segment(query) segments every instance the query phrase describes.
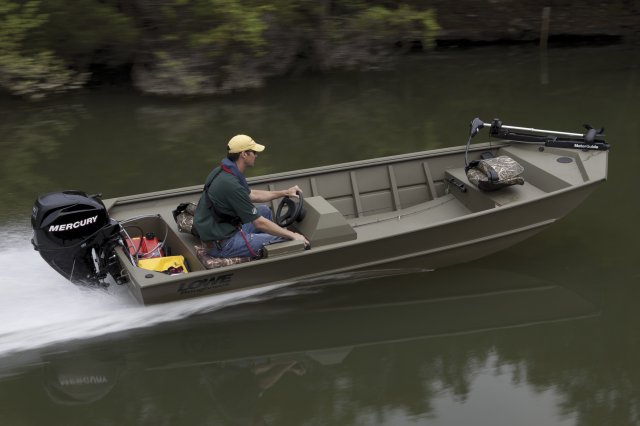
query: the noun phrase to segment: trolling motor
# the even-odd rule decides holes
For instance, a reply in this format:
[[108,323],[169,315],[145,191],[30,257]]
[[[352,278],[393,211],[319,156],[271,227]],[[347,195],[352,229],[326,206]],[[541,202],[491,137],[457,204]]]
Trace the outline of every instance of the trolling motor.
[[46,194],[39,197],[34,204],[31,220],[34,233],[31,241],[35,249],[50,266],[73,283],[89,285],[107,285],[104,280],[109,273],[116,278],[119,274],[113,251],[115,246],[122,244],[120,234],[121,225],[116,221],[109,218],[106,207],[100,199],[100,195],[89,195],[80,191],[64,191]]
[[525,143],[542,144],[548,147],[579,149],[587,151],[592,150],[607,151],[611,147],[603,139],[604,128],[596,129],[589,125],[584,125],[586,130],[585,134],[563,132],[503,125],[499,119],[494,119],[489,126],[478,118],[474,118],[469,125],[470,129],[465,151],[465,172],[469,181],[482,190],[489,191],[497,190],[507,186],[524,184],[524,167],[511,157],[504,155],[496,158],[490,153],[483,153],[481,160],[468,161],[468,153],[472,138],[484,127],[490,126],[490,136]]
[[[490,125],[490,135],[498,138],[518,141],[528,143],[539,143],[549,147],[570,148],[574,149],[606,151],[610,149],[610,145],[603,140],[604,134],[604,128],[596,129],[587,124],[583,125],[586,130],[585,134],[554,131],[548,130],[503,125],[499,119],[494,119]],[[474,118],[470,124],[470,138],[474,137],[479,130],[489,125],[478,118]]]

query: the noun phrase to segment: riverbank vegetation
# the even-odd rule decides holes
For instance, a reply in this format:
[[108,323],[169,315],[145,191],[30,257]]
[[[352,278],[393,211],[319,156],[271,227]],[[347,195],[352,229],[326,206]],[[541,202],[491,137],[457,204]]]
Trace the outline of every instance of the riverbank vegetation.
[[[0,0],[0,88],[14,95],[36,98],[114,79],[127,82],[145,93],[164,95],[209,95],[260,86],[267,77],[338,68],[373,69],[408,51],[427,51],[437,46],[514,41],[532,42],[539,38],[542,3],[525,6],[511,0],[462,0],[454,5],[444,0],[367,1],[361,0],[271,0],[79,0]],[[577,7],[568,0],[556,0],[553,7],[551,34],[584,37],[610,37],[614,40],[633,39],[639,13],[634,1],[618,0]]]

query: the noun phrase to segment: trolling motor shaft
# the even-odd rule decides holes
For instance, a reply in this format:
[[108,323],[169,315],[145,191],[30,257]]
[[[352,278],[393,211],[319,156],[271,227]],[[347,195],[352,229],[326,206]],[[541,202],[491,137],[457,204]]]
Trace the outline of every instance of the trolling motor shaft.
[[[490,135],[494,137],[528,143],[536,143],[551,147],[606,151],[610,149],[610,145],[604,141],[604,128],[596,129],[586,123],[584,126],[587,131],[583,134],[541,129],[512,126],[503,125],[501,121],[496,118],[490,123]],[[470,137],[474,137],[480,129],[489,126],[478,118],[474,118],[470,124]]]

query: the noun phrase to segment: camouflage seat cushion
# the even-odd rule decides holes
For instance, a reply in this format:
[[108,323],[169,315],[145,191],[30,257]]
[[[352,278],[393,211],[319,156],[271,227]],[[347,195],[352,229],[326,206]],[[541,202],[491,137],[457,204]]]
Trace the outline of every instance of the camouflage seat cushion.
[[253,259],[250,257],[240,257],[222,258],[218,258],[210,256],[206,253],[206,248],[199,245],[195,245],[196,254],[201,263],[208,269],[213,269],[225,266],[229,266],[235,264],[247,262]]
[[521,175],[525,170],[518,162],[507,156],[498,156],[500,157],[490,158],[472,162],[467,171],[467,177],[471,183],[483,190],[494,190],[513,185],[523,185],[525,181]]
[[192,233],[193,223],[194,216],[197,205],[194,203],[185,203],[178,206],[178,207],[174,212],[174,218],[176,221],[179,232]]

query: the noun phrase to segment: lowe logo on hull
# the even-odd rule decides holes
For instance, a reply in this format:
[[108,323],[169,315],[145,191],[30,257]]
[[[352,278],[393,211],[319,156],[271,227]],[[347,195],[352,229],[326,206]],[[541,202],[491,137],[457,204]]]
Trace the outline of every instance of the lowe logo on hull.
[[93,224],[97,222],[98,215],[70,223],[64,224],[51,225],[48,231],[51,232],[65,231],[82,227]]
[[230,285],[233,274],[231,273],[229,274],[221,275],[208,278],[205,278],[193,281],[181,283],[178,289],[178,293],[183,294],[189,294],[202,292],[228,286]]

